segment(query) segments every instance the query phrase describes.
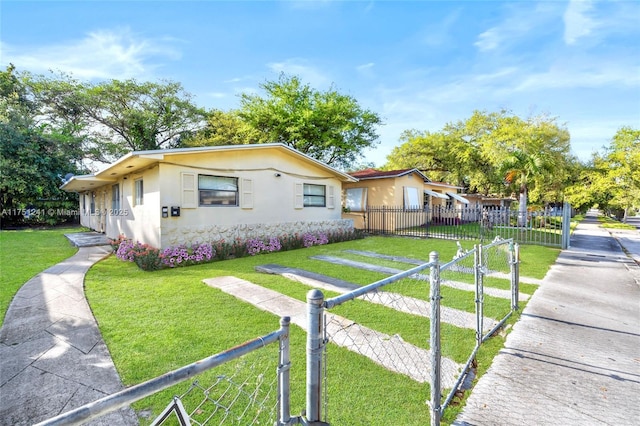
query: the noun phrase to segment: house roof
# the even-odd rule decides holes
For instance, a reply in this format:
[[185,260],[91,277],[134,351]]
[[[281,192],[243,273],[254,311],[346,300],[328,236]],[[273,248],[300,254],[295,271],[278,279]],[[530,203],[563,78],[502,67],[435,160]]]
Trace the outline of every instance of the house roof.
[[276,150],[283,151],[297,158],[301,161],[314,165],[343,181],[356,183],[357,179],[286,145],[281,143],[272,143],[270,144],[258,144],[215,146],[190,148],[182,148],[159,150],[135,151],[125,155],[96,173],[87,175],[74,176],[62,185],[61,189],[70,192],[78,192],[90,190],[101,186],[105,184],[117,182],[119,178],[157,163],[168,161],[171,157],[190,154],[201,154],[228,151],[257,150]]
[[418,174],[425,182],[430,182],[429,178],[427,177],[421,172],[417,168],[383,171],[370,168],[359,171],[348,173],[359,180],[376,179],[396,177],[401,177],[409,174],[414,173]]

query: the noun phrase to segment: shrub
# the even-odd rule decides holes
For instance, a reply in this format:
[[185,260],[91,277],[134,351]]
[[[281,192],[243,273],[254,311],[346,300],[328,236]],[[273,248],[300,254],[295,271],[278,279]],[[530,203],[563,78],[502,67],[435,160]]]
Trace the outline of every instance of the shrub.
[[214,249],[210,244],[204,243],[195,243],[189,248],[184,244],[177,246],[167,248],[162,253],[162,263],[169,267],[184,266],[211,261],[210,260],[214,257]]
[[195,243],[190,246],[183,244],[160,250],[128,239],[122,235],[110,242],[116,256],[123,261],[135,262],[141,269],[150,271],[168,267],[172,268],[180,266],[185,266],[208,262],[215,259],[220,260],[243,257],[249,255],[254,256],[258,254],[298,249],[318,245],[364,238],[364,232],[353,230],[355,231],[328,233],[306,233],[301,236],[297,234],[274,237],[268,239],[249,239],[245,241],[237,238],[231,243],[222,240],[212,244],[206,243]]
[[[137,242],[135,243],[131,240],[119,237],[120,242],[116,251],[116,256],[123,261],[135,262],[141,269],[149,271],[161,269],[162,265],[162,256],[159,250],[148,245]],[[114,246],[116,240],[110,244]]]

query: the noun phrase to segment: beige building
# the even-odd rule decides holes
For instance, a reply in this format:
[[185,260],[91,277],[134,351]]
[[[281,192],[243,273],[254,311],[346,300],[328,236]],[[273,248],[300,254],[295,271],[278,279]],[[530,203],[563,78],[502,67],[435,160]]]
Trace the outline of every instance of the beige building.
[[353,221],[341,217],[341,189],[343,183],[357,182],[356,179],[283,144],[258,144],[176,149],[131,152],[95,174],[71,177],[61,188],[79,194],[81,224],[114,238],[121,235],[158,248],[201,242],[231,241],[315,232],[349,231],[353,229]]
[[[367,207],[393,207],[404,210],[402,217],[406,219],[408,210],[439,209],[453,208],[466,205],[469,201],[457,193],[459,187],[441,182],[433,182],[421,172],[415,168],[389,171],[382,171],[370,169],[350,173],[351,176],[357,178],[357,182],[343,182],[343,202],[344,210],[343,217],[352,219],[356,228],[361,229],[365,228],[366,215]],[[423,212],[416,212],[415,218],[416,226],[425,221]],[[386,226],[391,227],[395,226],[393,215],[389,214]],[[454,213],[441,211],[439,215],[449,215]],[[427,220],[432,220],[431,211]]]

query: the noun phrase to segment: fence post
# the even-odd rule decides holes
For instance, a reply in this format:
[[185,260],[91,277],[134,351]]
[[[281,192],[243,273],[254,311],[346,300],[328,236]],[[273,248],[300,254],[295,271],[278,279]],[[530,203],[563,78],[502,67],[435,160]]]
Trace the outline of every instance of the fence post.
[[437,252],[432,251],[429,260],[432,265],[430,271],[430,293],[431,307],[430,330],[431,366],[431,393],[430,397],[431,415],[431,425],[439,425],[441,416],[441,375],[440,360],[441,356],[440,315],[440,272],[439,257]]
[[510,245],[510,258],[511,280],[512,302],[512,310],[519,310],[519,244],[511,242]]
[[475,301],[476,305],[476,329],[477,345],[480,346],[483,339],[483,304],[484,300],[483,293],[483,251],[482,244],[477,244],[476,249],[474,262],[475,264],[475,285],[476,297]]
[[561,248],[564,250],[570,248],[570,232],[571,232],[570,228],[571,222],[571,207],[568,202],[564,202],[563,205],[562,228],[562,237]]
[[307,318],[308,322],[307,339],[307,371],[306,410],[307,425],[321,424],[322,380],[322,358],[324,347],[324,295],[319,289],[312,289],[307,294]]
[[290,360],[290,341],[289,337],[290,321],[290,317],[286,316],[281,318],[280,322],[281,328],[284,332],[279,340],[280,344],[279,353],[279,363],[277,371],[278,375],[278,410],[279,420],[276,426],[287,426],[290,422],[290,369],[291,365]]

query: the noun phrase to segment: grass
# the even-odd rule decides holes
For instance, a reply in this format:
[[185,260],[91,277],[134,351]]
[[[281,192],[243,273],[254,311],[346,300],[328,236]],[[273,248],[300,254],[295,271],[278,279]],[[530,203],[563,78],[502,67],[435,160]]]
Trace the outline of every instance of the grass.
[[38,273],[75,254],[77,249],[69,243],[64,234],[84,231],[84,228],[72,227],[46,229],[8,230],[0,231],[0,325],[3,323],[9,304],[21,286]]
[[623,223],[619,221],[609,217],[600,215],[597,219],[600,223],[601,228],[617,229],[634,230],[638,229],[635,226]]
[[[309,259],[309,256],[323,254],[344,257],[343,250],[350,249],[428,260],[430,251],[438,251],[443,262],[451,259],[458,249],[454,241],[389,237],[371,237],[366,239],[304,249],[215,262],[191,267],[144,272],[131,263],[122,262],[111,256],[92,267],[84,280],[87,297],[123,382],[131,386],[270,332],[279,328],[278,318],[202,283],[205,278],[232,275],[275,290],[304,302],[309,287],[279,276],[257,273],[255,265],[272,263],[301,268],[363,285],[379,280],[386,275]],[[329,419],[333,424],[350,425],[367,423],[384,424],[424,425],[428,423],[428,384],[420,384],[403,375],[391,372],[364,357],[334,345],[328,345],[328,372]],[[399,335],[403,340],[428,349],[429,320],[356,299],[331,310],[362,325],[390,335]],[[305,407],[305,332],[296,326],[292,326],[290,337],[292,366],[291,377],[292,414],[297,416]],[[463,363],[473,348],[474,334],[472,330],[462,329],[443,323],[443,355]],[[560,250],[534,246],[521,246],[521,275],[542,278]],[[139,413],[146,412],[153,419],[177,395],[183,393],[190,383],[184,383],[140,401],[133,406]],[[473,293],[442,286],[442,305],[473,312]],[[428,301],[429,285],[423,281],[407,279],[385,289]],[[498,336],[488,340],[478,355],[478,372],[484,373],[503,344],[503,337]],[[485,315],[501,315],[508,311],[508,301],[485,296],[486,308]],[[211,384],[219,375],[232,373],[232,362],[197,377],[203,385]],[[261,371],[275,371],[276,358],[256,354],[255,365]],[[61,239],[33,239],[41,246],[50,245],[49,250],[58,253],[65,242]],[[4,255],[6,244],[20,245],[18,233],[2,235]],[[505,288],[505,280],[487,279],[484,285]],[[14,269],[33,260],[24,256],[14,260]],[[444,413],[450,422],[458,407],[453,406]],[[521,285],[522,292],[534,293],[535,286]],[[406,270],[409,265],[392,262],[387,265]],[[473,248],[473,242],[462,241],[464,248]],[[509,318],[509,324],[517,321],[517,315]],[[361,259],[370,263],[379,263],[374,259]],[[326,298],[336,295],[325,291]]]

